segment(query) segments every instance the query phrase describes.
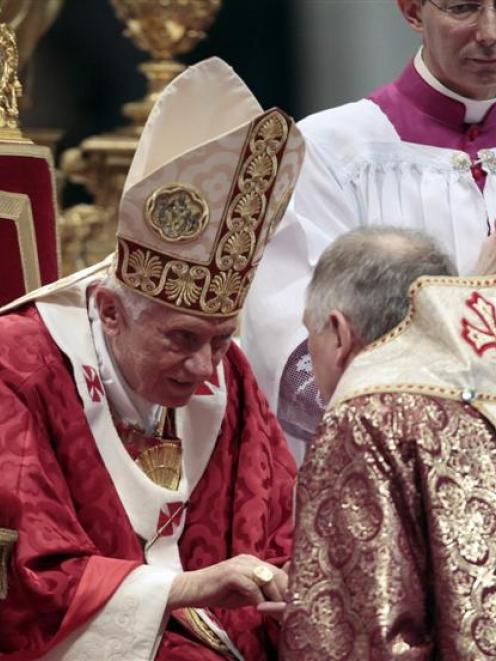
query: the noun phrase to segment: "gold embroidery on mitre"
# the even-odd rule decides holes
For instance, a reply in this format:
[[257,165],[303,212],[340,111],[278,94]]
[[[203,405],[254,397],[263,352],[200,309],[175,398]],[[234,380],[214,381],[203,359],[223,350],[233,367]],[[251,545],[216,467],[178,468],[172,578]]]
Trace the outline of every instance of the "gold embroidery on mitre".
[[184,184],[171,184],[155,190],[147,200],[145,210],[145,217],[154,232],[158,234],[162,239],[172,242],[183,242],[195,239],[202,233],[208,222],[210,214],[208,204],[199,192],[192,187]]
[[[235,314],[241,307],[253,277],[253,260],[259,241],[264,239],[262,232],[269,201],[278,172],[282,152],[288,139],[290,122],[281,112],[274,110],[262,117],[252,129],[237,171],[232,199],[228,201],[225,219],[221,223],[214,260],[207,266],[168,257],[166,253],[143,247],[127,238],[120,237],[118,277],[128,286],[162,302],[208,316],[226,316]],[[204,228],[201,221],[200,202],[203,198],[192,187],[175,184],[158,189],[147,201],[147,220],[157,233],[168,241],[184,241],[196,238]],[[162,210],[157,210],[156,195],[178,194],[182,193],[169,208],[167,200]],[[177,208],[182,210],[175,220],[174,213]]]
[[0,599],[5,599],[7,595],[8,589],[7,577],[8,571],[8,562],[12,548],[18,537],[18,534],[16,530],[5,528],[0,528]]
[[157,445],[144,451],[136,458],[135,462],[144,473],[154,482],[160,486],[170,490],[178,491],[181,474],[182,450],[180,441],[166,440]]
[[[178,306],[183,306],[192,307],[198,300],[210,281],[210,273],[207,268],[199,266],[189,266],[187,263],[179,261],[170,262],[165,269],[166,279],[165,289],[166,299]],[[170,277],[170,273],[177,277]]]
[[230,314],[235,312],[237,299],[241,288],[241,283],[242,279],[239,273],[231,271],[216,274],[212,279],[208,292],[215,295],[207,300],[202,300],[202,308],[208,312],[218,312],[219,310],[224,314]]
[[[123,273],[124,281],[131,287],[153,295],[159,292],[163,283],[163,270],[162,263],[159,257],[151,254],[149,250],[145,251],[141,249],[135,250],[130,256],[127,245],[123,243],[125,255],[124,260]],[[158,287],[154,281],[154,278],[160,278]],[[128,271],[128,266],[133,269]]]

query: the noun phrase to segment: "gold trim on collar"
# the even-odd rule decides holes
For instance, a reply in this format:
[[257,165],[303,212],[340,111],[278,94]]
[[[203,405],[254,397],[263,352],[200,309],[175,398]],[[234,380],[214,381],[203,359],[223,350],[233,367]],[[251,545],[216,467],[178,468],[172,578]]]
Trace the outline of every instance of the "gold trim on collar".
[[408,383],[404,384],[400,383],[393,383],[389,384],[383,384],[376,386],[366,386],[357,389],[346,394],[332,402],[333,409],[350,400],[367,395],[378,394],[401,393],[415,394],[435,397],[469,403],[477,407],[477,402],[483,402],[496,403],[496,394],[481,392],[474,393],[473,401],[468,402],[464,396],[466,389],[460,388],[452,388],[435,385]]
[[460,277],[454,276],[423,276],[419,278],[410,286],[408,296],[410,305],[407,314],[403,320],[389,332],[367,346],[363,351],[364,353],[369,352],[378,347],[394,339],[404,332],[412,323],[415,310],[414,298],[418,291],[432,285],[455,287],[492,287],[496,286],[496,277],[493,275],[483,276]]

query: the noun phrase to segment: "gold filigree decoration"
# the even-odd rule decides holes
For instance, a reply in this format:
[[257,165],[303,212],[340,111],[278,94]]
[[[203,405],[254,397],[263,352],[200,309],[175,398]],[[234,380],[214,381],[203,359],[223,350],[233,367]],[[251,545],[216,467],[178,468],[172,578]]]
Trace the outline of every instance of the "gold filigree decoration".
[[142,100],[126,103],[123,108],[123,114],[133,120],[134,124],[130,131],[139,133],[149,114],[157,97],[166,85],[186,67],[175,59],[176,55],[188,53],[206,36],[206,30],[211,26],[221,5],[221,0],[109,0],[116,14],[126,25],[125,35],[131,38],[137,47],[148,52],[152,59],[141,63],[138,68],[146,75],[148,86],[146,97]]
[[178,276],[173,279],[168,277],[165,287],[166,298],[178,306],[184,305],[190,307],[197,302],[202,292],[202,286],[209,271],[203,267],[194,266],[190,268],[186,263],[177,261],[172,263],[169,268],[171,272]]
[[22,87],[19,81],[17,73],[18,63],[18,55],[14,31],[6,24],[0,22],[0,137],[10,137],[17,139],[22,138],[18,125],[19,116],[18,99],[22,93]]
[[[228,316],[240,311],[255,270],[253,262],[257,244],[265,242],[266,233],[259,229],[264,221],[273,185],[278,173],[280,152],[284,147],[289,131],[289,121],[276,109],[266,114],[253,128],[243,157],[239,164],[235,181],[237,184],[224,221],[221,226],[214,262],[204,266],[180,260],[169,260],[167,254],[155,253],[154,260],[148,251],[130,246],[123,236],[120,241],[122,253],[121,279],[153,297],[160,297],[164,303],[191,310],[198,314]],[[147,219],[156,232],[168,241],[189,240],[194,238],[205,228],[204,211],[208,212],[208,207],[203,207],[201,195],[190,187],[177,183],[157,190],[149,199],[146,206]]]
[[140,289],[144,292],[151,292],[156,288],[156,284],[151,278],[160,278],[162,271],[162,265],[160,259],[156,256],[152,256],[149,251],[144,252],[143,250],[139,249],[132,253],[129,259],[129,266],[134,270],[127,273],[126,282],[134,288]]
[[172,184],[155,190],[146,202],[145,218],[154,232],[166,241],[175,242],[185,242],[196,238],[203,232],[208,222],[210,214],[208,204],[199,192],[190,186],[182,184]]
[[126,23],[126,36],[130,37],[139,48],[150,53],[155,60],[167,59],[176,54],[189,52],[201,40],[206,36],[205,30],[211,25],[221,5],[221,0],[110,0],[118,17]]
[[280,150],[282,146],[286,141],[288,136],[288,126],[286,121],[280,113],[275,112],[265,118],[261,121],[256,130],[255,136],[252,140],[252,148],[254,152],[261,146],[263,149],[265,147],[276,152]]
[[255,155],[247,161],[242,176],[245,182],[245,186],[251,182],[254,188],[262,192],[266,190],[270,186],[274,179],[277,172],[277,161],[275,157],[266,152]]
[[206,309],[211,312],[216,312],[220,310],[223,314],[230,314],[234,309],[236,301],[236,297],[240,291],[241,277],[239,273],[230,271],[217,274],[212,278],[212,282],[209,289],[214,295],[205,305]]
[[[242,221],[251,225],[256,224],[265,210],[265,198],[257,192],[249,192],[235,200],[234,210],[234,214],[242,219]],[[239,225],[243,225],[241,221]]]
[[[220,241],[216,253],[216,264],[220,271],[236,270],[241,271],[245,269],[253,258],[257,243],[256,230],[264,217],[269,196],[268,192],[277,175],[278,169],[277,153],[283,148],[288,135],[288,125],[283,115],[277,111],[273,111],[256,125],[249,143],[250,153],[242,167],[238,179],[239,191],[229,208],[226,223],[228,231]],[[236,296],[239,300],[241,279],[238,280],[236,291],[229,288],[233,309],[236,304]],[[254,200],[260,200],[260,212],[256,215],[252,212],[247,214],[247,209],[255,209]]]
[[247,255],[251,254],[253,250],[255,237],[253,232],[248,230],[240,230],[242,231],[231,233],[226,235],[220,244],[218,250],[221,253],[226,253],[219,257],[219,262],[224,270],[233,268],[237,271],[244,270],[248,263]]

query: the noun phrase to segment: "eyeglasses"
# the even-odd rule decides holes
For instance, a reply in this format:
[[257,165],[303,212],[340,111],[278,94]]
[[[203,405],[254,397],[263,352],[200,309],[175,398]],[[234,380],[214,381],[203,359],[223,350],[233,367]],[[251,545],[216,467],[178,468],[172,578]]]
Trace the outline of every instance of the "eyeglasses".
[[479,1],[444,0],[430,0],[428,1],[439,10],[445,13],[456,22],[468,25],[476,24],[479,20],[484,10],[490,10],[496,12],[495,5],[489,6]]

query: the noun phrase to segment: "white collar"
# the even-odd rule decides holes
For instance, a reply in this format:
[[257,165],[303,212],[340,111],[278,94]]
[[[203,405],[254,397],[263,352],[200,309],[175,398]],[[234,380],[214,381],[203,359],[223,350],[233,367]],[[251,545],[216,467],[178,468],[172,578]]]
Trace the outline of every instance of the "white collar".
[[106,340],[93,295],[89,295],[88,312],[96,355],[97,355],[100,377],[112,409],[120,420],[143,428],[146,433],[153,433],[157,423],[162,407],[156,404],[151,403],[129,388],[113,358],[110,348]]
[[425,63],[422,56],[422,46],[417,53],[414,60],[414,65],[417,72],[425,82],[438,92],[461,103],[465,106],[465,122],[469,124],[477,123],[482,121],[488,111],[496,101],[496,98],[485,100],[477,100],[468,98],[460,95],[454,92],[445,86],[430,72]]

